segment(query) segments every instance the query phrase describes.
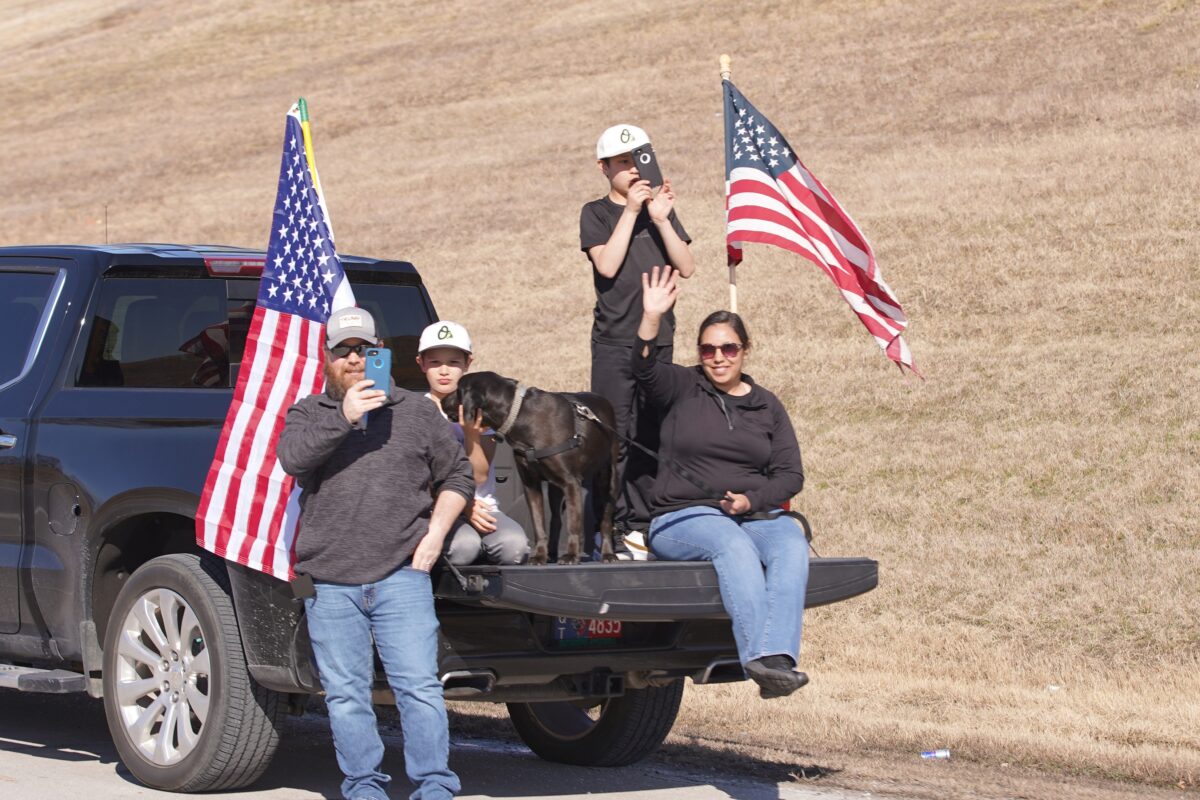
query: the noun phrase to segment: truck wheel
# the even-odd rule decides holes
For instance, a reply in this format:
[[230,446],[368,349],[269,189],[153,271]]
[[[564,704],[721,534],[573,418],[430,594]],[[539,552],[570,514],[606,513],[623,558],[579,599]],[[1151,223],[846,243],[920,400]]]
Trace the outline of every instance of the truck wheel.
[[683,693],[683,680],[665,686],[627,690],[623,696],[606,699],[598,706],[587,708],[570,701],[507,704],[510,717],[520,737],[532,751],[545,760],[583,766],[622,766],[634,763],[652,754],[660,745],[670,731],[678,713]]
[[119,593],[107,626],[104,649],[103,696],[110,733],[122,762],[139,781],[156,789],[191,792],[239,788],[253,783],[267,768],[278,743],[277,723],[283,706],[280,695],[257,685],[249,675],[225,572],[216,557],[174,553],[151,560],[136,571]]

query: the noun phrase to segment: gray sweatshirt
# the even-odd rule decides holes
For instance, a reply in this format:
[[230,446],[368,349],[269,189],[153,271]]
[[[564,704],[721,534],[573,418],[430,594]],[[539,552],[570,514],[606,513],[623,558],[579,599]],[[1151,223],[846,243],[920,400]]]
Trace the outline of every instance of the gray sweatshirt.
[[470,464],[447,423],[433,404],[422,396],[393,386],[386,405],[370,413],[366,425],[351,425],[342,414],[341,403],[325,393],[311,395],[290,408],[277,445],[277,455],[284,470],[295,477],[302,490],[300,499],[301,515],[296,544],[295,571],[325,582],[365,584],[381,580],[406,562],[427,530],[434,500],[441,491],[455,491],[470,502],[474,495],[474,482]]

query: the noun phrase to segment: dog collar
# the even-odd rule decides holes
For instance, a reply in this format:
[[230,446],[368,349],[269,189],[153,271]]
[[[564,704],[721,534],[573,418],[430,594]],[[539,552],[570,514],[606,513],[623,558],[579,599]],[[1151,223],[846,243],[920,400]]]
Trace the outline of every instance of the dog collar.
[[518,381],[514,398],[509,412],[503,423],[495,432],[501,437],[506,436],[513,426],[518,416],[523,402],[523,398],[530,387]]

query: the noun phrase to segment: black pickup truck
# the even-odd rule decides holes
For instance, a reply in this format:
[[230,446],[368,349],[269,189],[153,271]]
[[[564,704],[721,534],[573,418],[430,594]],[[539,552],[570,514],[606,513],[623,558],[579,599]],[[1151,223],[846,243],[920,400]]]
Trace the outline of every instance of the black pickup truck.
[[[285,583],[203,552],[195,544],[194,515],[236,380],[264,257],[263,252],[215,246],[131,245],[0,248],[0,671],[0,687],[37,692],[85,692],[103,698],[114,743],[130,772],[151,787],[182,791],[233,789],[261,776],[277,747],[280,715],[303,712],[308,698],[320,691],[301,609]],[[674,723],[687,677],[699,684],[744,680],[712,567],[701,563],[634,562],[540,567],[473,567],[435,577],[441,632],[440,669],[447,699],[506,703],[519,736],[542,758],[576,764],[619,765],[639,760],[660,745]],[[372,312],[394,357],[394,377],[401,387],[425,387],[413,360],[418,334],[437,315],[417,272],[406,262],[344,257],[344,265],[360,304]],[[817,558],[812,560],[807,606],[831,603],[870,591],[877,583],[876,562],[862,558]],[[503,507],[530,528],[509,452],[500,449],[497,478]],[[377,681],[375,702],[392,702],[385,680]]]

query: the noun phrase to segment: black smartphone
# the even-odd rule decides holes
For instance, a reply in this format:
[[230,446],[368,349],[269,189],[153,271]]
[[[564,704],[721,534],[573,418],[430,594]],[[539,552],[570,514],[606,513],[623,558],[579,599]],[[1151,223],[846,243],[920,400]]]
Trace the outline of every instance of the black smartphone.
[[651,144],[647,143],[636,148],[632,152],[635,165],[638,170],[640,179],[649,181],[651,188],[657,188],[663,184],[663,177]]

